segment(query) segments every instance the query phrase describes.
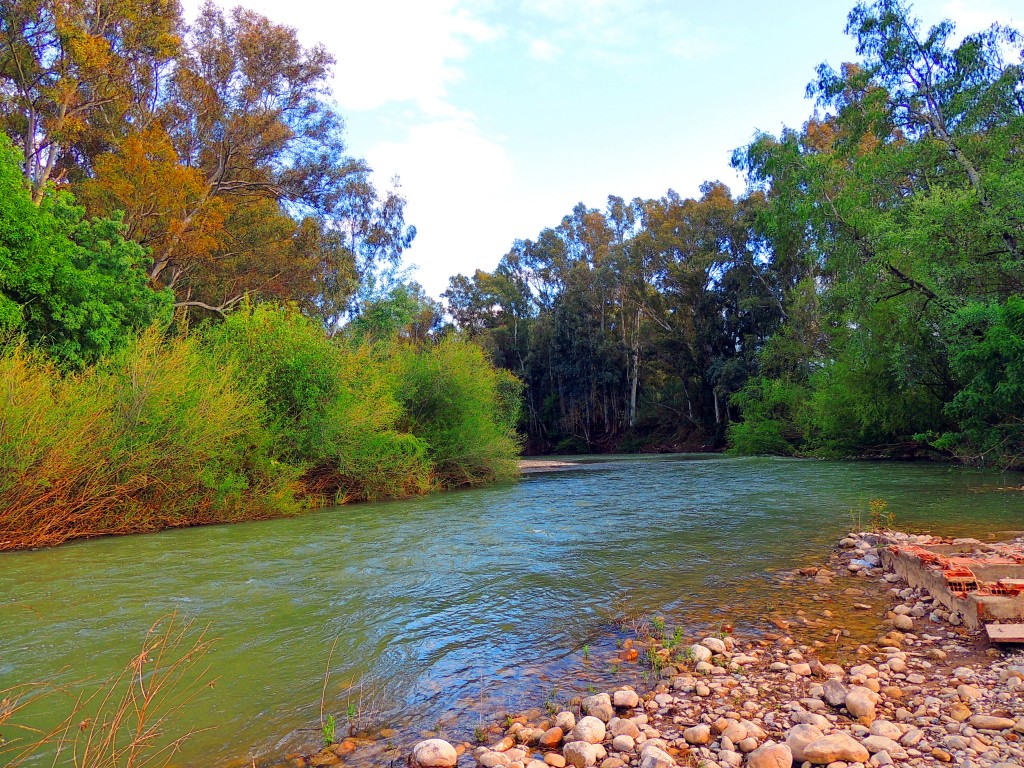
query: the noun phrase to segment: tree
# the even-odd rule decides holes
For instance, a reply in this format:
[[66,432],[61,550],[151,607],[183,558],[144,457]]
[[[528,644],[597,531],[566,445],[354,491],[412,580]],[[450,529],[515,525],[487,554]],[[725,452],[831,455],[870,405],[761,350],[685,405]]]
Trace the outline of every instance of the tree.
[[67,367],[80,367],[118,349],[135,333],[161,318],[167,318],[171,297],[167,291],[153,292],[146,286],[146,260],[143,248],[123,237],[121,223],[116,219],[85,219],[84,211],[67,191],[46,194],[38,206],[32,200],[32,190],[22,176],[19,157],[6,136],[0,135],[0,335],[9,339],[18,334],[46,348]]
[[113,145],[131,126],[143,126],[153,106],[149,100],[177,52],[182,24],[177,0],[18,0],[5,3],[0,19],[0,122],[22,151],[24,172],[30,183],[33,202],[40,204],[51,181],[87,174],[94,156]]

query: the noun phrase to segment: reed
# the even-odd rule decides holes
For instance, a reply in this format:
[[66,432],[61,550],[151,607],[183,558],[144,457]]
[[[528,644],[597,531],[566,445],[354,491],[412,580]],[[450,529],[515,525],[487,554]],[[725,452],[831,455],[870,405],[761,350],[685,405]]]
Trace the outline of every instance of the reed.
[[[0,725],[15,736],[0,744],[0,756],[10,768],[15,768],[37,758],[46,758],[52,765],[79,768],[153,768],[166,766],[185,741],[201,729],[189,728],[174,737],[167,729],[186,712],[193,699],[213,681],[207,680],[208,669],[200,664],[212,644],[204,632],[197,631],[192,622],[171,614],[155,622],[145,636],[141,649],[116,676],[77,695],[72,689],[83,687],[42,682],[0,692]],[[32,709],[54,710],[70,699],[72,707],[57,725],[45,731],[24,723],[25,717]]]

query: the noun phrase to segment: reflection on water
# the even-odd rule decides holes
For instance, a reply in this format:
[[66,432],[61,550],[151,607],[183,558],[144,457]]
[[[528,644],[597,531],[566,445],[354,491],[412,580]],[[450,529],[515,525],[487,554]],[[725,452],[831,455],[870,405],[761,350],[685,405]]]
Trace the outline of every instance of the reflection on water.
[[475,708],[543,701],[553,686],[551,676],[585,644],[598,645],[618,618],[661,612],[685,621],[719,616],[741,624],[771,587],[764,573],[820,556],[851,523],[850,508],[866,511],[869,499],[884,498],[902,527],[971,533],[1024,527],[1024,494],[1001,489],[1021,485],[1020,478],[935,466],[687,456],[605,459],[568,471],[531,475],[516,484],[405,501],[328,509],[294,519],[184,530],[71,544],[54,550],[0,555],[0,687],[42,678],[68,666],[67,679],[103,678],[124,665],[155,618],[172,611],[194,618],[218,639],[210,659],[219,681],[187,710],[190,724],[217,726],[192,738],[183,756],[184,765],[236,757],[250,745],[267,751],[282,734],[317,723],[327,656],[336,638],[327,709],[343,713],[350,696],[343,687],[362,688],[376,715],[392,724],[421,726]]

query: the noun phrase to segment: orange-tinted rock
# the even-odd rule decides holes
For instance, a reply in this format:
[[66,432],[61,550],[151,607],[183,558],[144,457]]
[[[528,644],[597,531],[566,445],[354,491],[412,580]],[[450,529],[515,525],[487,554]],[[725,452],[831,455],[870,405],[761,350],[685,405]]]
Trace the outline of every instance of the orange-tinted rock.
[[563,729],[559,727],[553,727],[545,731],[538,741],[541,748],[550,749],[557,748],[561,743],[564,733]]

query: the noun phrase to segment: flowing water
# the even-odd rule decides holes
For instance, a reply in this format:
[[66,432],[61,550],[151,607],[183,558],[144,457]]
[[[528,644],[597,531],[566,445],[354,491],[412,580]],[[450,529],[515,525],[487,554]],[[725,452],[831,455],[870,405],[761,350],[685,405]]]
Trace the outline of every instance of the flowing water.
[[[217,685],[203,689],[167,729],[214,726],[192,737],[174,763],[209,766],[249,755],[277,755],[315,739],[307,729],[318,724],[325,671],[331,669],[324,707],[343,716],[350,701],[360,702],[360,716],[411,734],[440,722],[474,722],[472,713],[545,701],[563,671],[580,662],[582,648],[610,644],[617,620],[663,612],[682,624],[730,620],[740,629],[777,588],[765,573],[819,559],[851,524],[850,509],[866,511],[870,499],[885,498],[901,527],[971,535],[1024,528],[1024,495],[1021,477],[920,464],[846,463],[710,456],[604,458],[567,471],[527,475],[518,483],[405,501],[327,509],[297,518],[80,542],[45,551],[0,554],[0,688],[49,678],[67,682],[73,696],[80,681],[103,679],[125,666],[153,621],[172,611],[208,627],[216,643],[206,658]],[[69,706],[70,698],[58,696],[46,704],[52,716]]]

